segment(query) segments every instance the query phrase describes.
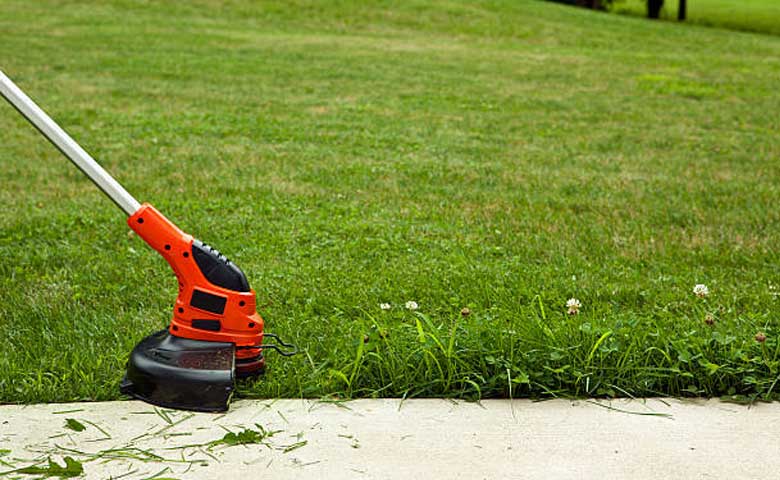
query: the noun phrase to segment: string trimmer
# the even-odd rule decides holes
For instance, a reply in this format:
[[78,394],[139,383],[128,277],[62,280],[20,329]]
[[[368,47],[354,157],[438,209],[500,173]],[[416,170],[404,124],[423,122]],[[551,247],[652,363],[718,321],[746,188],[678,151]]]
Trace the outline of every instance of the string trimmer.
[[[270,348],[285,356],[293,355],[297,349],[264,330],[264,321],[257,312],[255,294],[242,271],[217,250],[183,232],[151,205],[139,203],[60,127],[0,70],[0,93],[53,144],[94,182],[128,217],[127,224],[170,264],[178,280],[179,291],[168,328],[144,338],[133,350],[128,361],[126,374],[120,385],[120,392],[153,404],[167,407],[200,411],[227,411],[236,378],[262,374],[265,368],[264,350]],[[275,339],[276,344],[262,343],[267,338]],[[284,351],[280,346],[294,349]]]

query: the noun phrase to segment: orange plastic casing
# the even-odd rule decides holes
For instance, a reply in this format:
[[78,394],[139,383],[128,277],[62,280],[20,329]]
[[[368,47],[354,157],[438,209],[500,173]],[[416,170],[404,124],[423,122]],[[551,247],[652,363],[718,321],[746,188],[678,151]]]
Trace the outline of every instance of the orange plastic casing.
[[[169,333],[175,336],[197,340],[233,343],[237,346],[252,347],[262,345],[264,321],[257,312],[255,290],[244,292],[229,290],[213,284],[207,280],[195,261],[192,250],[193,237],[183,232],[151,205],[145,202],[135,213],[128,218],[128,225],[134,231],[166,260],[173,270],[178,280],[179,292],[174,307],[172,320],[169,326]],[[226,298],[224,313],[218,314],[191,306],[194,289],[195,290]],[[193,319],[204,320],[219,320],[221,328],[218,332],[194,328],[192,323]],[[237,349],[235,355],[239,358],[256,356],[259,350],[253,349]]]

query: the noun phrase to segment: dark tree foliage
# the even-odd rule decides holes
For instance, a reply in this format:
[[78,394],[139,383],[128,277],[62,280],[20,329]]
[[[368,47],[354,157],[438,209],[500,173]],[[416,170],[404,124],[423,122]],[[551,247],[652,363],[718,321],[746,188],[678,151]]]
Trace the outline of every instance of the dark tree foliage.
[[603,10],[613,2],[613,0],[549,0],[555,2],[578,6],[592,9]]
[[[608,7],[613,4],[615,0],[547,0],[551,1],[593,9],[604,10]],[[660,18],[660,13],[664,4],[664,0],[647,0],[647,18],[656,19]],[[686,16],[686,12],[687,0],[679,0],[678,19],[681,20],[685,20]]]

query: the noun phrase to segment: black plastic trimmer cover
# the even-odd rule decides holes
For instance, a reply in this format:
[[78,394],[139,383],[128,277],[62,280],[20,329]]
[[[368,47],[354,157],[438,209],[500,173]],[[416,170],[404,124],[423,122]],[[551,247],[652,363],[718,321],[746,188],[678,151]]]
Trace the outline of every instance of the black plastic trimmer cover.
[[146,337],[134,348],[128,361],[127,372],[120,386],[120,391],[135,398],[163,407],[206,412],[226,412],[234,388],[235,364],[235,348],[232,343],[210,342],[181,338],[170,335],[166,329]]

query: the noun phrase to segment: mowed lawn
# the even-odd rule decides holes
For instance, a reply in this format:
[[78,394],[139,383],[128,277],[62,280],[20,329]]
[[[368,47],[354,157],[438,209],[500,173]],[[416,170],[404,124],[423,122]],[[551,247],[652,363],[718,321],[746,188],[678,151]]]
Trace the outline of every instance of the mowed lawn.
[[[102,2],[98,4],[5,0],[0,5],[0,67],[33,97],[141,201],[150,201],[185,230],[220,249],[243,268],[256,292],[267,329],[300,346],[305,353],[288,360],[268,353],[269,370],[262,381],[241,384],[242,396],[448,396],[470,398],[501,396],[734,395],[743,400],[774,398],[780,368],[779,263],[780,227],[780,38],[609,15],[537,1],[287,2]],[[126,227],[124,215],[10,107],[2,103],[0,113],[0,402],[115,399],[130,349],[144,336],[167,325],[176,291],[175,278],[165,262]],[[581,301],[579,315],[568,315],[565,304],[573,296]],[[706,284],[710,295],[700,299],[692,293],[695,284]]]
[[[697,24],[746,31],[780,35],[780,3],[776,0],[690,0],[687,4],[687,22]],[[643,16],[647,13],[646,0],[624,0],[615,2],[613,9],[617,12]],[[662,19],[677,20],[679,0],[666,0],[661,16]]]

